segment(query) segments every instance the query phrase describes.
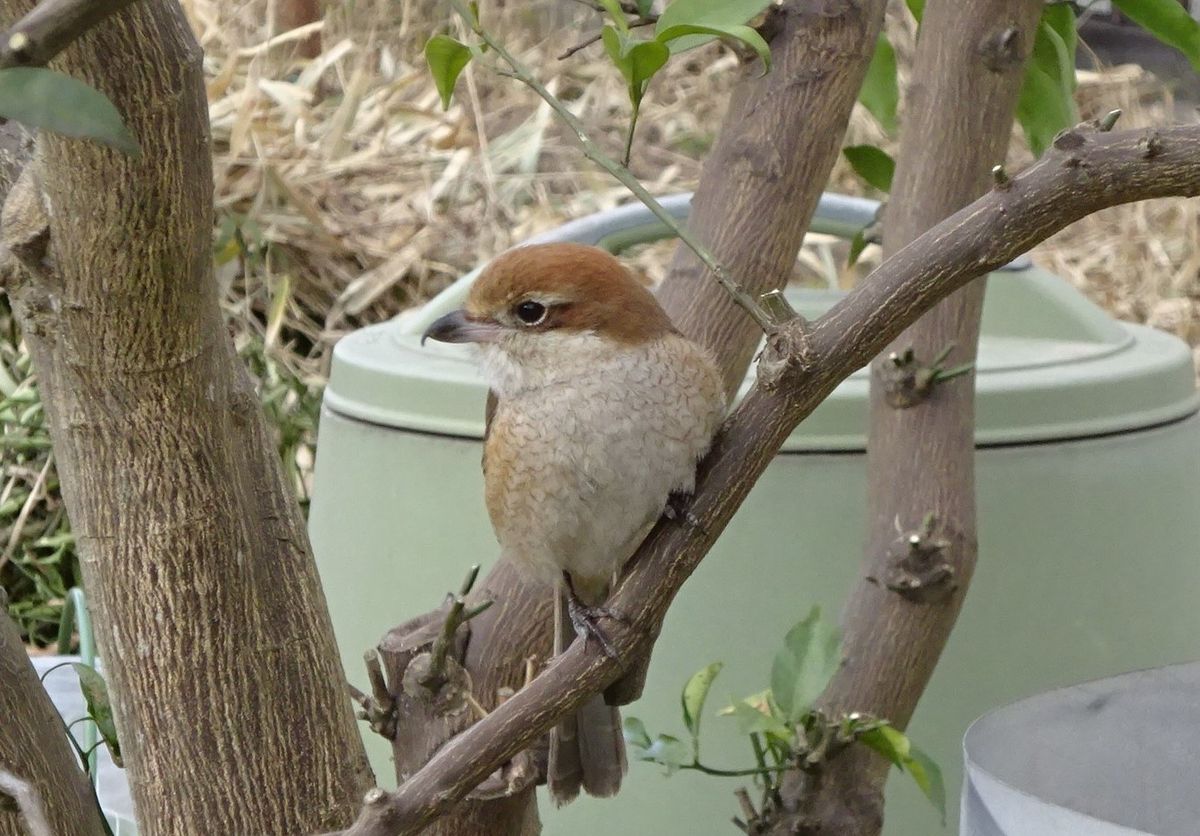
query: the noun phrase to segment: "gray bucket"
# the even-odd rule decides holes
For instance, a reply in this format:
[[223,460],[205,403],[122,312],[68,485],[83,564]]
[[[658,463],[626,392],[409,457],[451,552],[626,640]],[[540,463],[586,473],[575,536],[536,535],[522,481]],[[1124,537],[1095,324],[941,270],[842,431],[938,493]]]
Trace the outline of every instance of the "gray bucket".
[[969,728],[964,738],[965,775],[961,812],[961,836],[1195,836],[1200,830],[1200,663],[1188,663],[1106,678],[1034,696],[986,714]]

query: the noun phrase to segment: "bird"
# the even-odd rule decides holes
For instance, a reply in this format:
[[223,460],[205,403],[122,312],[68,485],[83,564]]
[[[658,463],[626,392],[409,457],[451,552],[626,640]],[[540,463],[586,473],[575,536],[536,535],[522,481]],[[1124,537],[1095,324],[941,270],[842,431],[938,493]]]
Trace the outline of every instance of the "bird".
[[[709,351],[680,333],[647,287],[613,255],[597,247],[569,242],[517,246],[492,260],[471,285],[464,307],[440,317],[427,328],[421,340],[477,344],[480,364],[495,401],[485,433],[483,463],[486,506],[503,558],[511,561],[525,582],[538,584],[555,596],[555,653],[560,653],[577,637],[598,640],[607,654],[615,655],[598,621],[623,616],[602,606],[619,571],[675,497],[686,497],[693,492],[697,463],[710,447],[727,409],[721,373]],[[583,791],[602,798],[616,794],[627,768],[619,713],[598,694],[551,730],[547,778],[551,799],[560,807]]]

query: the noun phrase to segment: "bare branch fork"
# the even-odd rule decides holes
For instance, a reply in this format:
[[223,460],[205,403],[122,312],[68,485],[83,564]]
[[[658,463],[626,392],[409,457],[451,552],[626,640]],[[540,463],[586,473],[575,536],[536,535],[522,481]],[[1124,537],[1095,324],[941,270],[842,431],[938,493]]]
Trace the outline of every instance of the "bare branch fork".
[[[827,313],[811,323],[795,318],[768,335],[757,382],[726,423],[709,456],[702,462],[690,511],[697,524],[661,519],[630,562],[608,605],[631,619],[605,626],[620,657],[629,659],[648,652],[676,593],[713,544],[786,437],[847,376],[863,366],[930,307],[963,285],[1007,262],[1078,219],[1107,207],[1151,198],[1200,195],[1200,126],[1104,134],[1095,122],[1064,132],[1040,161],[929,230],[886,261]],[[544,734],[556,721],[622,675],[620,665],[596,649],[576,642],[541,675],[486,717],[445,744],[426,765],[392,793],[370,793],[358,820],[343,836],[413,835],[452,807],[493,771]]]

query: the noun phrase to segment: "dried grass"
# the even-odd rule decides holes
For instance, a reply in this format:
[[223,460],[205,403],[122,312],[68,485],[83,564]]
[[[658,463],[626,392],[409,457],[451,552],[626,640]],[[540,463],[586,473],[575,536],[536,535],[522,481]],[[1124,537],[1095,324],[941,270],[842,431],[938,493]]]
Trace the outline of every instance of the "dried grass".
[[[225,228],[248,224],[248,257],[233,258],[223,269],[231,311],[294,369],[315,380],[323,375],[331,345],[348,330],[383,319],[433,294],[473,265],[541,229],[627,200],[622,189],[586,162],[543,105],[516,83],[475,66],[467,70],[450,111],[443,113],[421,57],[421,43],[434,31],[454,28],[443,4],[429,0],[384,0],[344,5],[321,24],[325,51],[311,62],[293,57],[298,33],[278,35],[268,28],[268,1],[232,5],[211,0],[188,0],[184,4],[205,49],[213,128],[217,206]],[[1122,318],[1152,322],[1200,345],[1200,228],[1195,201],[1167,200],[1109,210],[1072,227],[1035,251],[1036,260],[1065,276]],[[715,44],[677,61],[654,83],[639,131],[634,168],[656,194],[695,188],[703,154],[712,143],[737,73],[738,56]],[[492,7],[488,22],[566,99],[605,146],[617,151],[627,113],[624,88],[593,46],[566,62],[554,57],[596,26],[595,15],[583,5],[562,0]],[[1086,117],[1121,106],[1124,127],[1172,122],[1176,109],[1169,90],[1134,66],[1082,76],[1078,100]],[[865,111],[857,107],[846,143],[889,143]],[[888,21],[903,71],[915,34],[906,16],[897,12]],[[661,275],[670,245],[648,248],[634,258],[653,278]],[[836,167],[830,188],[856,194],[865,189],[844,164]],[[828,241],[803,257],[809,277],[828,272]],[[1009,167],[1030,159],[1016,131]]]

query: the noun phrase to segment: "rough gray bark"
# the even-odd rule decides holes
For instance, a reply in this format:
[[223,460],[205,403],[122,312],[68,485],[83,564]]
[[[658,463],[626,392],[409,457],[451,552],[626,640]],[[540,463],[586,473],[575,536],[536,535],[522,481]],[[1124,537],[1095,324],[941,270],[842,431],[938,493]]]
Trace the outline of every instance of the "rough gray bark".
[[[820,702],[832,717],[852,710],[874,714],[904,729],[928,682],[958,614],[973,571],[977,552],[974,489],[974,374],[924,387],[921,370],[951,345],[946,367],[975,362],[985,285],[981,278],[942,301],[890,344],[872,366],[870,437],[868,445],[868,539],[861,577],[844,610],[844,663]],[[932,0],[926,5],[915,56],[895,181],[884,221],[884,256],[890,256],[989,188],[991,167],[1004,162],[1014,111],[1042,7],[1042,0]],[[816,833],[841,830],[863,834],[878,833],[883,822],[883,790],[890,764],[864,747],[850,747],[834,759],[822,775],[791,774],[783,785],[788,812],[775,833]],[[913,361],[899,365],[891,358],[912,351]]]
[[[875,48],[887,3],[883,0],[798,0],[778,6],[764,27],[771,35],[773,69],[765,78],[747,78],[734,89],[722,131],[706,161],[692,204],[688,225],[752,297],[783,286],[791,276],[798,251],[840,149],[849,117]],[[658,297],[679,328],[721,357],[727,392],[736,393],[763,333],[722,290],[689,248],[679,246]]]
[[[4,241],[25,266],[23,277],[7,289],[34,360],[106,666],[141,829],[146,834],[220,833],[310,832],[346,824],[371,780],[345,691],[331,627],[301,516],[285,479],[250,380],[226,335],[211,268],[212,174],[201,55],[177,2],[142,0],[96,27],[58,57],[54,66],[101,89],[115,104],[144,151],[136,160],[88,142],[43,135],[36,160],[5,205]],[[5,19],[16,20],[31,4],[12,0],[0,5]]]
[[[99,810],[76,755],[67,740],[64,725],[30,662],[16,626],[6,614],[7,599],[0,590],[0,690],[0,766],[0,773],[7,773],[27,783],[40,799],[50,833],[56,836],[99,836],[104,833]],[[28,832],[16,807],[0,791],[0,835],[5,836],[22,836]]]
[[[696,521],[661,519],[628,565],[608,605],[631,618],[629,623],[606,622],[606,631],[619,657],[632,658],[648,650],[676,593],[715,541],[797,423],[813,411],[842,380],[868,362],[917,318],[951,293],[1008,261],[1080,218],[1110,206],[1156,197],[1200,195],[1200,126],[1098,134],[1093,126],[1082,126],[1061,136],[1053,149],[1027,171],[954,214],[894,254],[828,312],[815,321],[791,320],[769,336],[759,369],[759,380],[728,421],[699,470],[696,491],[688,509]],[[451,808],[498,767],[541,737],[557,720],[623,674],[619,664],[594,645],[573,644],[547,672],[441,748],[429,762],[393,793],[373,792],[348,835],[414,834]]]

